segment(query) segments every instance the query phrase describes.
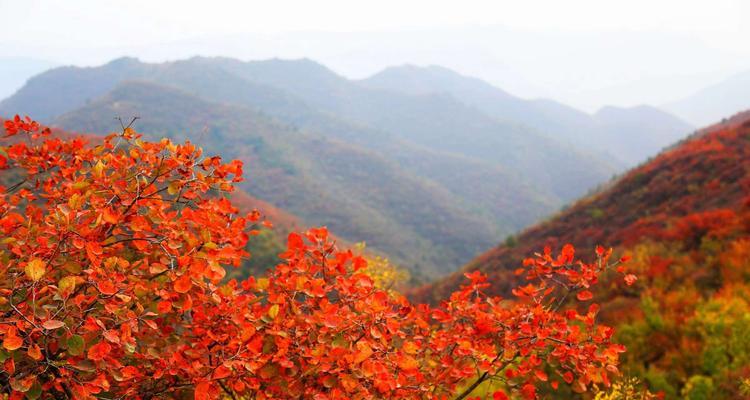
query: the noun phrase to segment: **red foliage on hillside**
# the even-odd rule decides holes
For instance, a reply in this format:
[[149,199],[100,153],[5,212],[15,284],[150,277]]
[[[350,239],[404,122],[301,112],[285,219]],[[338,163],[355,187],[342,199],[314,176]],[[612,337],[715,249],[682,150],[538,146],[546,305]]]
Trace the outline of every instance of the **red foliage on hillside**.
[[480,270],[497,284],[490,289],[493,293],[509,294],[520,278],[514,275],[514,269],[521,264],[524,255],[542,246],[560,247],[565,242],[583,248],[602,243],[614,246],[616,252],[632,259],[629,264],[638,277],[635,289],[618,287],[604,282],[594,294],[603,299],[601,319],[617,327],[618,339],[628,348],[622,368],[626,375],[636,377],[646,383],[651,391],[663,393],[666,398],[717,399],[746,398],[750,390],[750,114],[746,113],[698,133],[630,172],[600,192],[579,201],[556,217],[529,229],[516,238],[478,257],[461,271],[432,286],[420,288],[414,297],[429,300],[439,298],[457,286],[460,274]]
[[722,225],[736,213],[750,205],[750,113],[744,113],[711,129],[702,131],[629,172],[600,192],[580,200],[552,219],[534,226],[518,235],[511,245],[501,245],[477,257],[460,271],[441,281],[415,290],[412,294],[418,300],[435,301],[458,286],[463,272],[479,270],[489,275],[496,284],[491,289],[494,293],[507,294],[518,281],[512,273],[526,255],[541,247],[548,246],[558,248],[565,243],[571,243],[577,247],[590,248],[601,243],[611,246],[631,246],[647,238],[657,239],[689,234],[690,230],[707,228],[707,225]]

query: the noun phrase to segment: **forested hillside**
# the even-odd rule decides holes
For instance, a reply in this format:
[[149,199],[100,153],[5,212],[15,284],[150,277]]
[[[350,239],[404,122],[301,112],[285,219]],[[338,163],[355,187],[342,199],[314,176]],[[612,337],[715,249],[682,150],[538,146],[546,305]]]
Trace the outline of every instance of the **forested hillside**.
[[[380,117],[372,116],[369,121],[343,112],[337,113],[278,82],[300,79],[312,86],[341,86],[366,98],[370,92],[309,61],[275,61],[255,64],[223,59],[198,58],[163,64],[147,64],[125,57],[96,68],[61,67],[31,79],[18,93],[0,104],[0,112],[10,115],[30,113],[74,131],[88,131],[103,134],[119,128],[113,117],[141,116],[137,126],[151,132],[180,134],[228,156],[238,156],[270,175],[259,174],[251,189],[260,198],[315,224],[327,224],[349,242],[367,241],[370,250],[381,251],[414,272],[415,280],[448,271],[503,237],[543,217],[598,182],[605,180],[614,170],[599,161],[590,160],[575,150],[519,128],[498,124],[474,112],[442,129],[440,134],[461,137],[471,151],[452,151],[436,137],[414,140],[412,128],[424,135],[435,124],[419,114],[434,115],[431,99],[382,92],[378,100]],[[441,115],[459,115],[467,108],[451,99],[437,101],[449,108],[440,109]],[[246,66],[250,72],[278,70],[279,77],[261,75],[251,79],[233,69]],[[386,120],[391,114],[400,116],[388,127],[370,123],[373,119]],[[402,103],[412,108],[412,113],[397,112],[391,105]],[[579,179],[556,182],[562,170]],[[539,165],[551,163],[560,165],[550,173]],[[522,151],[539,156],[517,158]],[[405,252],[398,242],[418,251]],[[481,125],[473,128],[472,114]],[[297,189],[306,196],[288,194]],[[424,215],[415,215],[412,210],[424,210]],[[544,151],[529,152],[533,147]]]
[[430,287],[423,288],[414,296],[425,299],[438,299],[458,284],[461,273],[478,270],[488,274],[495,283],[491,292],[506,294],[521,280],[514,273],[527,253],[544,246],[558,248],[567,242],[584,249],[598,244],[615,246],[615,251],[631,258],[630,264],[639,281],[630,289],[623,291],[605,285],[596,293],[608,299],[603,305],[602,318],[619,325],[619,339],[629,348],[623,372],[644,378],[653,391],[662,391],[670,398],[741,399],[740,387],[750,361],[750,297],[750,114],[744,112],[724,123],[708,128],[667,150],[651,161],[629,172],[609,187],[579,201],[556,217],[533,227],[473,260],[459,273]]
[[[416,175],[372,151],[331,139],[302,132],[288,125],[271,119],[249,108],[209,102],[175,89],[144,82],[128,82],[119,86],[107,95],[74,112],[63,115],[56,120],[58,125],[68,129],[107,133],[116,122],[104,116],[125,115],[150,115],[135,123],[144,131],[157,136],[169,136],[180,140],[188,138],[214,152],[220,151],[225,157],[243,159],[254,178],[240,184],[250,193],[304,219],[309,224],[327,225],[338,235],[353,242],[366,240],[370,249],[383,252],[413,270],[417,276],[433,276],[480,251],[503,232],[490,220],[466,205],[466,201],[443,187]],[[527,210],[533,210],[533,204],[526,204]]]

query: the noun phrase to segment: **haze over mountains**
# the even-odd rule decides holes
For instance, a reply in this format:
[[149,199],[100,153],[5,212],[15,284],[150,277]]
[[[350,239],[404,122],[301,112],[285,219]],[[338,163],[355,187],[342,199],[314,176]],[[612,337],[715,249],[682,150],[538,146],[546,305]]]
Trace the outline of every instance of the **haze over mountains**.
[[0,56],[0,98],[4,98],[11,95],[23,86],[28,78],[45,71],[55,66],[55,63],[43,60],[19,57],[4,57]]
[[629,108],[607,107],[592,115],[551,100],[525,100],[510,94],[479,79],[466,77],[441,67],[418,67],[408,66],[390,68],[362,81],[365,86],[412,94],[447,93],[463,102],[495,118],[506,121],[516,121],[554,137],[570,142],[578,148],[593,150],[604,153],[613,152],[611,156],[625,164],[631,166],[658,152],[667,143],[671,143],[684,137],[692,128],[689,124],[653,107],[643,106]]
[[683,99],[663,105],[665,109],[698,126],[707,125],[728,117],[740,111],[750,108],[750,70],[731,76],[715,84],[706,87]]
[[483,82],[442,68],[393,67],[362,81],[349,80],[308,59],[245,62],[224,58],[198,58],[152,65],[124,57],[97,68],[60,67],[34,77],[14,95],[0,103],[0,115],[26,114],[69,130],[106,133],[119,128],[113,117],[140,116],[136,128],[148,133],[194,140],[211,152],[246,161],[248,181],[244,184],[251,194],[297,216],[310,225],[328,225],[338,236],[350,241],[366,241],[371,248],[384,253],[414,272],[419,280],[447,272],[512,233],[553,212],[629,166],[642,161],[692,131],[690,124],[652,107],[606,108],[593,116],[550,100],[523,100]]

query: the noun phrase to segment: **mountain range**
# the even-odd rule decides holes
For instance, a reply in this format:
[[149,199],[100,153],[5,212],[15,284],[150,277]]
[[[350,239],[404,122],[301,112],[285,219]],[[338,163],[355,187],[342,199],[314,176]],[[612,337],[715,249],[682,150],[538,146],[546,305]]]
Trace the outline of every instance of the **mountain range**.
[[512,95],[479,79],[463,76],[455,72],[438,66],[420,67],[405,65],[406,66],[388,68],[377,74],[362,81],[364,86],[412,94],[446,93],[496,119],[520,123],[545,134],[570,143],[581,149],[592,150],[613,158],[623,165],[632,166],[657,153],[666,144],[670,144],[682,138],[693,129],[691,125],[659,109],[646,105],[628,108],[608,106],[591,115],[558,102],[544,99],[526,100]]
[[[613,109],[590,115],[549,100],[524,101],[478,80],[439,68],[397,67],[362,81],[348,80],[309,59],[252,61],[197,57],[192,59],[151,65],[132,58],[121,58],[99,67],[61,67],[36,75],[12,96],[0,102],[0,115],[29,114],[40,121],[74,131],[105,133],[119,128],[113,117],[141,116],[136,127],[149,134],[188,138],[227,158],[240,158],[248,163],[249,178],[243,187],[259,198],[295,215],[311,225],[327,225],[342,238],[351,242],[366,241],[370,249],[381,252],[411,270],[418,281],[451,271],[502,238],[551,213],[628,166],[643,160],[690,130],[689,124],[653,108]],[[638,139],[632,149],[622,145],[625,136]]]
[[702,126],[732,115],[742,110],[750,108],[750,71],[745,71],[729,77],[712,85],[708,86],[685,98],[663,105],[663,109],[667,110],[677,116],[698,126]]

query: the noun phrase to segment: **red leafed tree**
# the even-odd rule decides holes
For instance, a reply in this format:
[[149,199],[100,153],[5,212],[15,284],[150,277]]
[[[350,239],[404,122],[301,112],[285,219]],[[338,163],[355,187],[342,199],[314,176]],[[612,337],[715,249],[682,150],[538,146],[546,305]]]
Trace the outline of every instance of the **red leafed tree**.
[[93,146],[80,139],[49,138],[49,131],[28,119],[5,120],[6,136],[29,136],[0,149],[0,174],[17,180],[0,188],[0,335],[2,339],[0,389],[12,398],[175,398],[452,399],[468,398],[486,381],[501,382],[493,397],[500,400],[514,393],[532,400],[539,389],[554,390],[563,382],[582,392],[592,383],[607,383],[624,348],[610,341],[614,330],[596,323],[597,312],[589,288],[609,265],[610,252],[597,248],[595,263],[576,261],[570,245],[557,257],[548,249],[528,260],[519,272],[527,275],[529,284],[515,290],[516,299],[506,300],[483,294],[488,282],[481,273],[467,274],[468,283],[437,307],[410,304],[406,299],[375,286],[368,276],[359,272],[367,261],[335,246],[324,227],[289,236],[284,262],[264,278],[224,282],[225,267],[240,265],[258,213],[239,215],[225,196],[241,178],[241,164],[205,156],[191,143],[145,142],[129,127]]

